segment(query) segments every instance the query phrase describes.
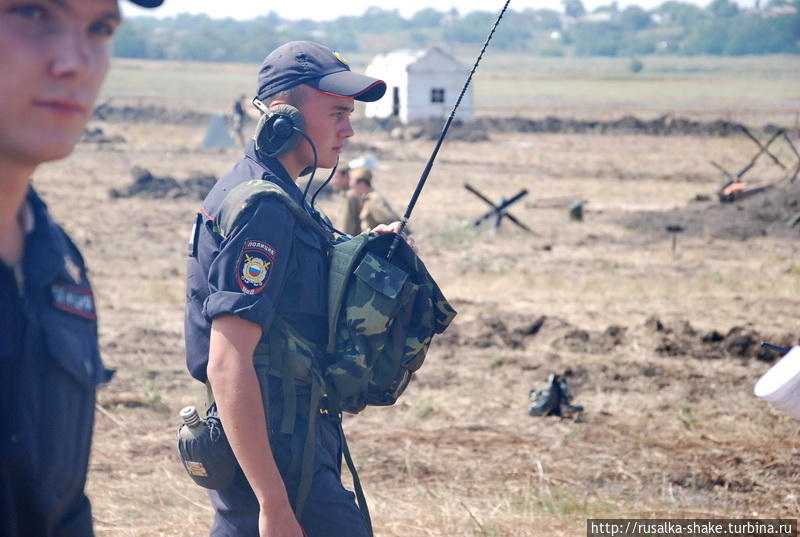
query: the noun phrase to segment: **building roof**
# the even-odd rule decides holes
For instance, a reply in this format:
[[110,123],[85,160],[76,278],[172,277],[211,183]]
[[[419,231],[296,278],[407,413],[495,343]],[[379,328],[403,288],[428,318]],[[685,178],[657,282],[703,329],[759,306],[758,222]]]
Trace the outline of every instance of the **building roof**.
[[399,49],[386,53],[377,55],[370,63],[370,67],[375,67],[390,68],[396,70],[404,70],[430,55],[435,54],[447,59],[460,68],[466,67],[454,58],[437,47],[432,47],[427,49]]

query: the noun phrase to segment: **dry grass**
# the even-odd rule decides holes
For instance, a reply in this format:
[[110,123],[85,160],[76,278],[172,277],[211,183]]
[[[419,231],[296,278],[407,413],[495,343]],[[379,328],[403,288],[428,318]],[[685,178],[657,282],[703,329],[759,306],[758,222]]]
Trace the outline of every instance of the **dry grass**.
[[[684,205],[697,194],[714,192],[721,179],[708,163],[709,158],[734,169],[754,147],[746,139],[493,134],[490,143],[446,143],[412,222],[424,260],[460,313],[453,328],[435,343],[423,370],[398,405],[347,418],[346,427],[369,500],[378,536],[581,536],[590,517],[693,517],[730,516],[793,517],[798,514],[800,424],[752,397],[752,385],[769,364],[746,358],[707,359],[691,352],[668,357],[655,351],[662,336],[644,324],[653,315],[667,324],[688,321],[700,332],[743,326],[767,336],[798,335],[798,243],[766,237],[737,243],[704,237],[678,239],[677,247],[618,226],[618,217],[635,209],[665,209]],[[186,126],[101,124],[108,134],[122,133],[129,142],[110,148],[82,144],[71,159],[42,168],[35,181],[55,214],[78,242],[91,268],[101,319],[101,345],[106,366],[119,369],[113,382],[101,390],[88,488],[100,537],[205,535],[212,516],[202,490],[192,484],[178,462],[173,444],[179,408],[202,400],[202,389],[184,370],[182,330],[184,250],[197,200],[109,199],[108,189],[127,185],[132,164],[182,179],[195,170],[221,174],[237,159],[236,151],[198,151],[202,132]],[[376,135],[369,140],[383,151],[377,185],[398,208],[408,196],[432,145],[428,142],[397,143]],[[547,374],[571,369],[576,401],[587,409],[579,421],[527,416],[528,389],[543,387]],[[536,231],[529,235],[505,223],[496,237],[466,224],[488,208],[461,186],[466,181],[496,199],[526,187],[531,193],[511,211]],[[589,200],[584,223],[570,222],[564,209],[533,209],[533,200],[574,194]],[[593,346],[575,346],[566,336],[577,328],[591,333]],[[620,342],[606,346],[600,334],[613,324],[624,329]],[[525,328],[543,314],[550,319],[536,335],[525,334]]]

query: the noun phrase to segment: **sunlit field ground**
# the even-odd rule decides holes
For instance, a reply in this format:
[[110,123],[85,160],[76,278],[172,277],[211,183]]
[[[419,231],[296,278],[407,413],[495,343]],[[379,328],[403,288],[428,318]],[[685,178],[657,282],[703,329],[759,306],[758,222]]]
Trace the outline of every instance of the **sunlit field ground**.
[[[715,215],[716,202],[693,202],[698,195],[712,196],[724,178],[708,161],[738,170],[756,151],[748,138],[672,137],[506,133],[490,133],[487,142],[446,142],[411,222],[424,261],[460,314],[451,329],[433,344],[424,367],[396,407],[370,409],[344,423],[370,505],[378,537],[438,536],[523,537],[585,535],[587,517],[727,517],[796,518],[800,508],[800,423],[752,396],[753,383],[771,366],[741,342],[763,338],[782,345],[797,344],[800,333],[800,235],[765,235],[743,240],[720,238],[710,230],[670,237],[661,227],[626,228],[620,222],[641,210],[662,211],[695,206]],[[185,247],[199,200],[112,198],[108,190],[130,185],[133,165],[180,180],[199,170],[219,177],[237,160],[238,149],[201,150],[205,126],[190,124],[92,122],[125,142],[79,145],[75,155],[38,171],[35,185],[80,246],[91,269],[99,311],[103,359],[118,375],[101,389],[88,485],[98,537],[200,536],[206,534],[212,515],[204,493],[184,473],[174,448],[178,411],[186,404],[201,404],[204,390],[185,372],[182,341]],[[645,58],[644,72],[628,73],[626,60],[558,60],[489,54],[475,78],[478,114],[615,118],[629,113],[735,119],[757,128],[772,121],[791,128],[800,108],[798,58]],[[117,61],[103,95],[114,104],[149,105],[206,112],[227,112],[234,97],[253,92],[256,66]],[[374,183],[398,209],[404,207],[434,143],[426,140],[399,141],[379,132],[357,134],[355,140],[372,145],[381,165]],[[544,387],[548,374],[568,371],[575,403],[586,408],[579,419],[528,417],[528,391]],[[462,187],[467,182],[496,200],[528,188],[529,194],[510,212],[534,231],[528,234],[505,221],[496,234],[470,224],[489,208]],[[583,222],[570,220],[565,206],[545,208],[541,202],[561,197],[586,199]],[[763,158],[747,177],[754,182],[774,181],[785,173]],[[775,143],[774,152],[787,165],[793,158],[788,146]],[[335,214],[334,201],[322,200],[322,209]],[[798,193],[786,184],[786,199]],[[360,68],[367,58],[350,59]]]

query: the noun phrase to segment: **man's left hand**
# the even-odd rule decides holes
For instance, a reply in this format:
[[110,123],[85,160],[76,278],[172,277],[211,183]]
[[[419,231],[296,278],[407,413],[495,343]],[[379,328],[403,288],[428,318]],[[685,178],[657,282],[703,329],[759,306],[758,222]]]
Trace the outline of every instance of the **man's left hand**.
[[[374,227],[371,231],[373,233],[392,233],[390,232],[398,233],[402,222],[396,221],[389,224],[380,224]],[[417,248],[414,240],[411,236],[401,233],[400,235],[414,252],[419,253]]]

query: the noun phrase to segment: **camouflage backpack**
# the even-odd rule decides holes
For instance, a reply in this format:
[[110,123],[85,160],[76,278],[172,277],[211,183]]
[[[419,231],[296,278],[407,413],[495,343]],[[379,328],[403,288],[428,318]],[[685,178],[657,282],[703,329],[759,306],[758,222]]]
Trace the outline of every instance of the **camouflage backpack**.
[[456,313],[447,301],[421,261],[404,241],[400,241],[390,261],[386,256],[396,234],[362,234],[350,239],[334,244],[331,253],[331,268],[329,274],[329,341],[327,350],[332,360],[325,373],[331,389],[328,397],[336,397],[342,410],[356,414],[368,405],[393,405],[409,384],[413,373],[422,365],[433,335],[443,333]]
[[329,410],[358,413],[368,405],[393,405],[410,382],[412,373],[422,365],[433,336],[444,332],[456,314],[421,261],[404,241],[400,241],[391,261],[386,258],[395,234],[364,234],[338,241],[276,184],[266,180],[251,180],[237,186],[225,197],[215,222],[215,230],[223,236],[227,235],[242,212],[264,196],[276,196],[288,206],[299,222],[322,234],[331,242],[328,299],[329,338],[324,363],[315,365],[323,368]]
[[[329,342],[324,350],[304,339],[278,315],[269,332],[263,336],[254,354],[254,364],[264,393],[267,386],[265,374],[282,377],[285,397],[282,432],[291,433],[295,424],[296,403],[294,396],[294,383],[311,385],[312,398],[309,418],[318,415],[320,409],[336,414],[343,412],[358,413],[368,405],[392,405],[408,386],[413,372],[422,365],[433,336],[444,331],[456,314],[421,261],[404,241],[400,241],[390,262],[386,255],[395,234],[365,234],[338,240],[275,183],[258,179],[239,184],[226,196],[214,221],[214,231],[224,238],[232,230],[238,217],[248,208],[266,196],[274,196],[283,201],[300,223],[323,235],[331,245],[328,296]],[[313,451],[314,420],[310,418],[296,510],[299,518],[310,487]],[[369,522],[368,511],[353,463],[342,434],[344,457],[353,476],[359,504]]]

